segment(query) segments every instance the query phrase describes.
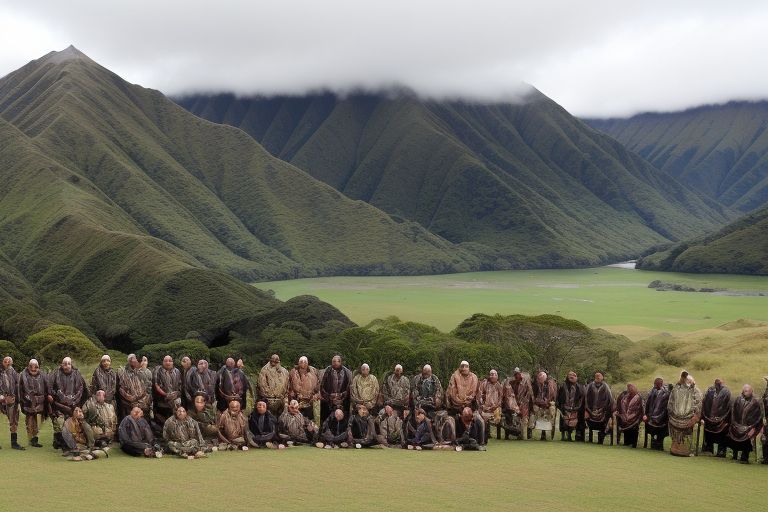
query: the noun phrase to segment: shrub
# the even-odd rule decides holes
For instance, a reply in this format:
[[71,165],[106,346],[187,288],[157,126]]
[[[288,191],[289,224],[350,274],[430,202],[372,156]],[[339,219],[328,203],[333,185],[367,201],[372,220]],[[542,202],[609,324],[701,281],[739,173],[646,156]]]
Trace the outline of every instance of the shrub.
[[691,365],[694,370],[699,371],[704,371],[712,369],[718,362],[713,358],[702,356],[698,356],[691,361]]
[[99,348],[77,328],[64,325],[53,325],[28,337],[20,348],[27,356],[39,358],[42,366],[43,361],[52,364],[58,363],[64,357],[68,356],[80,362],[90,362],[99,358],[101,354]]
[[18,370],[19,370],[25,367],[28,361],[25,357],[23,353],[11,342],[6,340],[0,340],[0,359],[8,356],[12,357],[14,362],[13,366]]
[[210,350],[204,343],[196,339],[185,339],[167,343],[152,344],[143,346],[139,351],[142,354],[147,356],[151,366],[155,364],[160,364],[166,355],[171,355],[178,366],[182,357],[189,356],[194,366],[200,359],[210,360],[211,355]]

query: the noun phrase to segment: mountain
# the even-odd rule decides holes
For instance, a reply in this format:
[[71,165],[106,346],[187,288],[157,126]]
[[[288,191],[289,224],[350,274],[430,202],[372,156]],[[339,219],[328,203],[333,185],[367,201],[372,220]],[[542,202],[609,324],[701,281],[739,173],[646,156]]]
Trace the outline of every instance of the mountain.
[[626,118],[586,120],[589,125],[610,135],[658,167],[705,194],[738,211],[749,212],[768,203],[768,105],[768,101],[752,102],[739,101],[720,105],[707,105],[679,112],[661,113],[645,113]]
[[0,293],[0,334],[26,332],[19,325],[39,317],[62,316],[109,343],[129,336],[135,344],[182,338],[191,329],[213,337],[283,304],[242,281],[335,274],[410,274],[469,270],[478,266],[477,258],[412,222],[397,221],[369,204],[348,198],[295,167],[270,155],[262,146],[240,130],[207,122],[184,110],[158,92],[127,83],[73,47],[47,55],[0,79],[0,282],[10,285]]
[[683,272],[722,273],[768,275],[768,205],[739,219],[708,236],[680,243],[667,250],[657,252],[639,259],[636,267],[644,270],[659,270]]
[[684,239],[721,226],[732,217],[722,206],[687,188],[665,172],[661,172],[611,138],[594,131],[534,88],[521,101],[492,103],[451,100],[427,100],[405,91],[377,94],[360,92],[343,97],[329,92],[299,96],[237,98],[230,94],[176,98],[177,103],[205,119],[242,128],[274,155],[293,164],[354,199],[364,200],[396,217],[416,222],[439,236],[474,251],[488,268],[518,268],[587,266],[634,256],[645,248],[666,241]]

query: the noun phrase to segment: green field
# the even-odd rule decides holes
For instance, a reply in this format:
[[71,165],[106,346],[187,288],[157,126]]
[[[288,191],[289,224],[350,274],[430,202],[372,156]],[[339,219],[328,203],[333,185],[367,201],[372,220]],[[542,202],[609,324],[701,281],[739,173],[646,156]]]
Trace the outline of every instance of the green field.
[[11,450],[7,441],[7,422],[0,423],[3,441],[0,456],[3,479],[2,510],[51,509],[87,510],[112,503],[128,509],[208,511],[226,506],[228,510],[368,510],[375,508],[390,510],[487,510],[523,507],[527,509],[589,511],[601,509],[632,511],[689,509],[694,498],[697,511],[735,510],[759,510],[766,500],[763,488],[767,468],[706,457],[683,459],[648,450],[534,441],[491,441],[487,452],[411,452],[400,450],[320,450],[303,446],[282,451],[260,451],[216,453],[206,460],[190,461],[166,457],[160,460],[136,459],[124,455],[115,447],[109,459],[78,463],[68,462],[50,447],[50,426],[41,437],[46,447],[19,452]]
[[646,287],[650,282],[657,279],[697,287],[723,288],[735,291],[768,291],[768,277],[683,274],[640,271],[609,267],[572,270],[506,271],[411,277],[341,277],[258,283],[256,287],[275,290],[277,298],[284,300],[302,294],[315,295],[337,307],[354,321],[363,325],[374,319],[394,315],[404,319],[432,325],[449,332],[461,321],[474,313],[529,314],[551,313],[579,320],[590,327],[601,327],[636,340],[664,332],[679,334],[715,327],[739,319],[768,321],[768,296],[725,296],[708,293],[676,292],[660,292]]

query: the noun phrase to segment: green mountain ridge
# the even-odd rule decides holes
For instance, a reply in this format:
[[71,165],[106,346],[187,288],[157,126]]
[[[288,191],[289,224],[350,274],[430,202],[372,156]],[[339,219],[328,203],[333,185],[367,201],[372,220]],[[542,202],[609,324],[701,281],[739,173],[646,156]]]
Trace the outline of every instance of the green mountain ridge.
[[521,103],[486,103],[426,100],[409,93],[383,94],[357,93],[342,97],[329,92],[299,96],[237,98],[230,94],[176,98],[178,103],[201,117],[243,129],[274,155],[288,161],[354,199],[364,200],[396,217],[417,222],[435,234],[473,251],[489,269],[588,266],[632,257],[651,245],[693,237],[718,227],[734,217],[729,210],[682,185],[666,173],[656,169],[612,139],[593,130],[534,89]]
[[584,120],[590,125],[608,134],[658,167],[675,176],[683,182],[737,211],[748,212],[768,204],[768,101],[733,101],[725,104],[701,106],[678,112],[644,113],[627,118],[597,119]]

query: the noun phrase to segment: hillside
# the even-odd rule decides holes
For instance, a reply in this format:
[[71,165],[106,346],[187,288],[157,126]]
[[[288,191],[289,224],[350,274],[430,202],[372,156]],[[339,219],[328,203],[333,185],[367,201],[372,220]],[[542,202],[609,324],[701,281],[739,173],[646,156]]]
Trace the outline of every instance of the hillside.
[[72,47],[47,55],[0,79],[0,280],[13,286],[1,293],[0,326],[24,309],[26,317],[58,315],[107,340],[128,336],[139,342],[181,338],[189,329],[208,333],[210,338],[282,304],[241,280],[340,274],[434,273],[473,269],[478,259],[413,223],[397,221],[370,205],[350,199],[291,165],[276,159],[243,131],[206,122],[183,110],[158,92],[129,84]]
[[628,118],[586,120],[590,125],[610,135],[657,166],[698,190],[732,208],[744,212],[751,211],[768,203],[768,101],[756,102],[732,102],[721,105],[707,105],[679,112],[661,113],[644,113]]
[[178,103],[206,119],[243,128],[274,155],[293,164],[355,199],[361,199],[397,217],[417,222],[437,235],[470,248],[485,261],[486,268],[520,268],[586,266],[628,257],[651,245],[697,235],[722,225],[730,216],[721,206],[698,195],[608,137],[594,131],[533,88],[520,103],[482,103],[426,100],[404,91],[378,94],[360,93],[342,97],[330,93],[295,97],[267,97],[237,98],[231,95],[197,96],[177,99]]
[[644,270],[659,270],[685,272],[745,274],[768,275],[768,206],[747,215],[707,236],[676,244],[672,248],[654,253],[639,259],[636,267]]

